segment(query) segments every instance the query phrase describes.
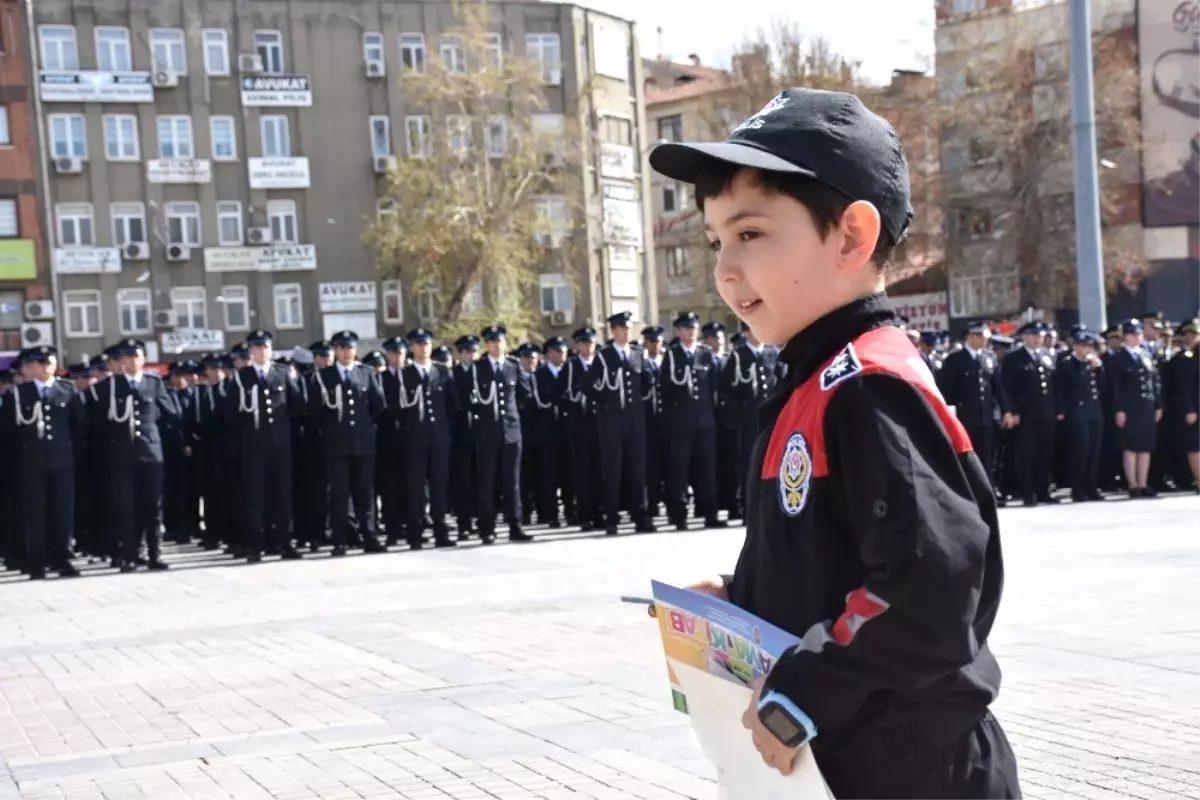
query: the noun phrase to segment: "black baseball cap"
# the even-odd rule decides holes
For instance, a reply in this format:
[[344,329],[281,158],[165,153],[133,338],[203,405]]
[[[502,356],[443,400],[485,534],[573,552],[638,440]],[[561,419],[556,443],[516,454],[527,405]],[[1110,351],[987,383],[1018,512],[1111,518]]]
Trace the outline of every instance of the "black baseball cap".
[[650,166],[668,178],[692,184],[716,161],[759,170],[805,176],[830,187],[854,201],[870,201],[880,212],[882,227],[894,245],[900,243],[913,217],[907,161],[893,125],[869,110],[854,94],[804,88],[792,88],[782,91],[761,110],[743,122],[721,143],[664,143],[654,148],[649,155]]

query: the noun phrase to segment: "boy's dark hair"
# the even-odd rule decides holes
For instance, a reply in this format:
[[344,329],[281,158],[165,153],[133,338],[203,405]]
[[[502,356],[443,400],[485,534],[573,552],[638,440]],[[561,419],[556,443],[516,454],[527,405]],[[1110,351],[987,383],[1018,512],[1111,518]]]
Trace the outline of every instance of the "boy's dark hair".
[[[825,184],[802,175],[755,169],[713,159],[710,167],[697,176],[694,192],[698,208],[703,211],[705,201],[728,191],[738,173],[744,170],[749,173],[756,186],[766,192],[786,195],[805,206],[813,220],[819,236],[823,241],[837,224],[853,200],[839,191]],[[883,273],[889,265],[895,245],[882,227],[871,258],[879,271]]]

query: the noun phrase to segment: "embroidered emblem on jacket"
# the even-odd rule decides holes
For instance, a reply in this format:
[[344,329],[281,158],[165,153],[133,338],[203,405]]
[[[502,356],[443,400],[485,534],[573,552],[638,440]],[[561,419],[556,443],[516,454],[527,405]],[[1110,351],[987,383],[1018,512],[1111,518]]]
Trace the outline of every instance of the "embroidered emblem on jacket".
[[785,514],[792,517],[798,516],[806,504],[812,473],[812,462],[808,446],[802,434],[795,432],[789,438],[781,458],[778,481],[781,507]]

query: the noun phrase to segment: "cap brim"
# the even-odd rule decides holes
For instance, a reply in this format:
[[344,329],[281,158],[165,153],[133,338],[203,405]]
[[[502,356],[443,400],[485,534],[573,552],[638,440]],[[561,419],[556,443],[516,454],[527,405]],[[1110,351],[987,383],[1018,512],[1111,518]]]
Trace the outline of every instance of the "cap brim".
[[699,176],[716,161],[743,167],[801,175],[813,178],[818,177],[811,170],[796,165],[778,156],[745,144],[734,142],[712,143],[666,143],[656,146],[649,155],[649,162],[653,169],[671,179],[694,184]]

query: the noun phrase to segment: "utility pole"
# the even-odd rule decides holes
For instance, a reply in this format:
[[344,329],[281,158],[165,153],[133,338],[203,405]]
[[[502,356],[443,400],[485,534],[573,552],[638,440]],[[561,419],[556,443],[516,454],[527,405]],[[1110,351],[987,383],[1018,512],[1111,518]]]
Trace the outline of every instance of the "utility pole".
[[1075,191],[1074,199],[1076,242],[1078,308],[1081,322],[1097,333],[1106,327],[1106,304],[1099,201],[1098,155],[1096,141],[1090,6],[1089,0],[1069,0],[1071,114],[1073,126]]

